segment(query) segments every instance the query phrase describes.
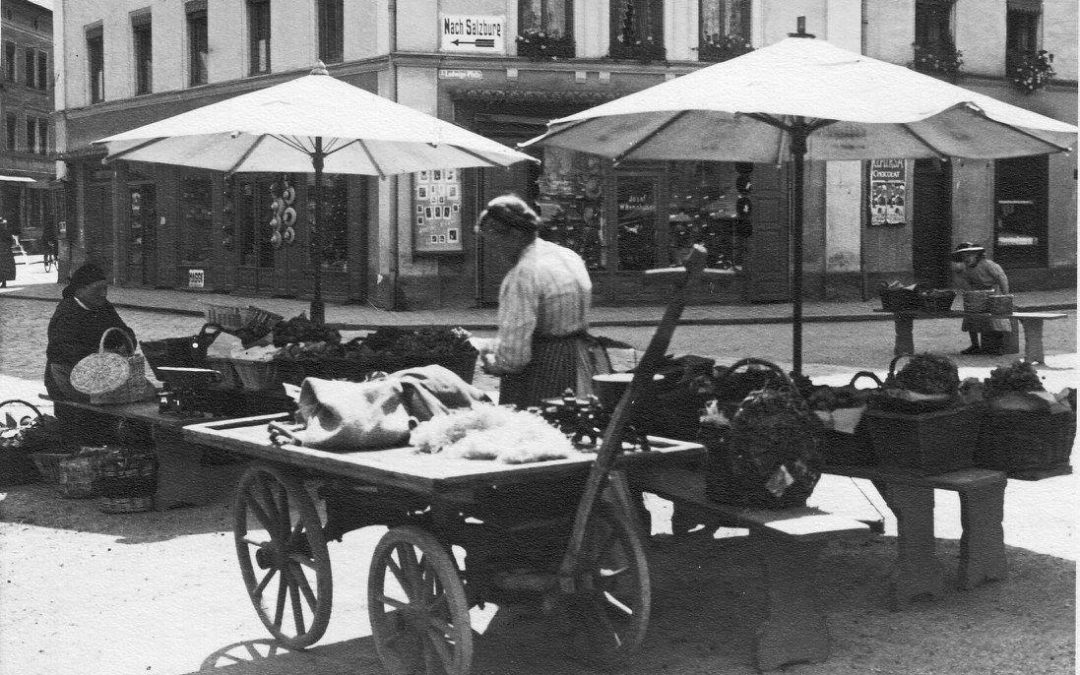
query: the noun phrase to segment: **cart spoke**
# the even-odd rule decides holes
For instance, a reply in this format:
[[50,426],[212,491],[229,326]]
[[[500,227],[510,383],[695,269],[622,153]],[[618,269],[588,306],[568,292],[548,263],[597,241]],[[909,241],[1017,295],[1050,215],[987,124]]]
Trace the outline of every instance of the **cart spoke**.
[[441,662],[446,672],[452,672],[453,660],[453,654],[450,647],[447,643],[447,634],[438,632],[429,627],[426,637],[427,644],[436,651]]
[[292,606],[294,623],[297,635],[305,633],[306,631],[302,604],[296,580],[289,575],[287,583],[289,591]]
[[272,541],[261,540],[257,540],[249,536],[244,536],[241,540],[249,545],[262,549],[262,548],[266,548],[272,545]]
[[284,616],[284,612],[288,589],[285,579],[284,572],[279,581],[276,606],[273,624],[276,628],[280,630]]
[[607,601],[604,605],[613,610],[620,612],[627,617],[633,616],[635,612],[633,608],[624,603],[617,597],[613,593],[604,591],[603,596]]
[[444,620],[437,616],[432,615],[428,617],[429,630],[433,630],[438,631],[443,637],[448,637],[453,633],[454,629],[452,625],[448,621]]
[[[277,490],[277,501],[276,505],[279,515],[282,539],[289,541],[290,532],[292,528],[291,523],[291,517],[289,493],[285,486],[279,484],[275,486]],[[298,519],[297,526],[302,530],[302,519]]]
[[252,596],[261,597],[262,593],[273,578],[277,571],[276,568],[270,568],[256,587],[252,592]]
[[244,494],[244,500],[264,529],[273,537],[275,529],[275,524],[254,495],[250,493]]
[[391,557],[387,557],[386,562],[386,566],[391,572],[404,592],[407,592],[405,576],[404,571]]
[[254,487],[252,494],[255,499],[264,512],[273,519],[271,522],[277,524],[280,519],[280,515],[277,510],[273,496],[272,489],[265,475],[259,474],[256,479],[257,483]]
[[310,569],[315,570],[317,569],[314,561],[311,557],[303,553],[294,553],[289,556],[290,561],[297,565],[301,565]]
[[311,587],[306,575],[297,563],[293,562],[291,564],[292,571],[292,575],[301,591],[308,602],[313,611],[317,605],[317,598]]
[[400,610],[408,609],[409,603],[389,597],[385,595],[380,595],[375,597],[375,601],[381,603],[388,605]]

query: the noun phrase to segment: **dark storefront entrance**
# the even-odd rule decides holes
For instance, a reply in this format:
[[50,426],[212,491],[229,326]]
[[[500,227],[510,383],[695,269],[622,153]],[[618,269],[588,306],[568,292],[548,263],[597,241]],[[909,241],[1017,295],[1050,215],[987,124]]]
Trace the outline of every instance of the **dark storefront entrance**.
[[922,159],[914,161],[914,203],[912,237],[912,267],[915,280],[941,288],[950,286],[949,258],[951,247],[951,228],[952,172],[950,163],[932,159]]

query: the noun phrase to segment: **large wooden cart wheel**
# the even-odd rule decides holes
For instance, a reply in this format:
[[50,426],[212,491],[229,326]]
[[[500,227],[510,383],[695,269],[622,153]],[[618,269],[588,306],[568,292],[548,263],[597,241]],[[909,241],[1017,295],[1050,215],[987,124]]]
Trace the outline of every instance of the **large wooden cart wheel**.
[[587,528],[576,575],[576,591],[566,597],[564,605],[571,644],[578,658],[600,668],[615,668],[627,665],[644,642],[651,608],[651,588],[647,560],[637,532],[626,516],[609,507],[595,510]]
[[249,595],[262,622],[278,641],[289,648],[301,649],[315,643],[324,634],[330,618],[332,601],[332,581],[330,561],[320,519],[313,502],[301,481],[282,470],[266,464],[254,464],[241,476],[233,507],[235,543],[241,571]]
[[391,675],[415,674],[466,675],[471,667],[473,645],[468,604],[456,564],[449,553],[433,535],[417,527],[401,526],[389,530],[378,542],[371,561],[368,584],[368,607],[373,636],[379,657]]

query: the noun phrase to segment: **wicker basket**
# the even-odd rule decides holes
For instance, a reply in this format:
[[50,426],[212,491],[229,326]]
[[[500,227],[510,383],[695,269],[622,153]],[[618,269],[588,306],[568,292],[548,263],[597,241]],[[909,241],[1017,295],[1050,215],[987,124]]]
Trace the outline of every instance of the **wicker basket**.
[[244,312],[244,308],[237,306],[232,306],[213,304],[208,303],[205,312],[206,322],[220,325],[224,330],[229,331],[237,330],[244,326],[245,319]]
[[127,446],[118,446],[111,449],[100,462],[94,486],[96,494],[103,497],[120,498],[152,496],[157,489],[157,461],[153,450]]
[[65,459],[71,458],[74,453],[44,452],[35,452],[30,454],[30,458],[40,474],[43,482],[54,484],[59,484],[60,480],[60,462]]
[[226,389],[243,389],[243,384],[238,373],[233,360],[225,357],[207,357],[206,363],[206,367],[218,371],[221,375],[221,379],[219,386]]
[[963,310],[967,312],[986,312],[989,299],[993,292],[988,290],[963,291]]
[[899,468],[927,475],[937,474],[972,467],[978,436],[979,412],[969,404],[927,413],[911,414],[868,409],[863,417],[878,463],[883,466]]
[[920,303],[919,294],[916,290],[907,288],[881,288],[879,292],[883,309],[891,312],[911,310],[915,310],[920,308]]
[[59,461],[59,490],[62,497],[70,499],[84,499],[98,496],[96,484],[100,477],[100,471],[102,464],[106,457],[113,449],[109,446],[94,447],[84,446],[79,452]]
[[279,387],[283,381],[276,361],[262,361],[233,359],[232,363],[244,389],[250,391],[265,391]]
[[1054,413],[1013,410],[998,410],[986,408],[982,414],[978,447],[975,452],[975,464],[981,467],[1009,472],[1038,471],[1051,470],[1068,465],[1076,434],[1076,411]]
[[992,295],[987,300],[987,306],[986,311],[995,314],[1003,315],[1012,314],[1014,306],[1014,295]]
[[949,289],[935,289],[921,294],[919,298],[921,309],[931,312],[942,312],[950,310],[956,297],[956,292]]
[[133,513],[151,511],[154,507],[154,498],[152,494],[148,496],[122,497],[101,497],[98,502],[99,510],[105,513],[115,514],[122,513]]

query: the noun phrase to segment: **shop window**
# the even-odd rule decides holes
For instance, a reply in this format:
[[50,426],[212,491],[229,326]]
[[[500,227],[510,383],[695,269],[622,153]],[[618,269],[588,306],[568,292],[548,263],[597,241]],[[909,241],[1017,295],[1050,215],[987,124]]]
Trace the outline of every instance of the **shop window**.
[[50,83],[47,55],[45,52],[38,52],[36,61],[37,67],[37,88],[44,90],[48,90]]
[[216,244],[213,229],[212,194],[212,181],[208,178],[184,178],[180,184],[180,218],[181,262],[187,265],[208,265],[212,259],[212,252]]
[[188,80],[189,86],[205,85],[208,81],[208,23],[205,2],[187,4],[188,53]]
[[318,22],[319,58],[326,64],[343,62],[344,30],[344,0],[318,0]]
[[132,19],[132,28],[135,80],[135,91],[136,95],[148,94],[152,92],[152,32],[149,13],[142,13]]
[[671,164],[668,212],[667,254],[662,264],[681,264],[693,245],[701,243],[707,250],[707,266],[724,269],[741,269],[745,239],[751,234],[751,220],[752,164],[739,164],[708,162],[677,162]]
[[87,32],[87,46],[89,89],[91,103],[104,102],[104,54],[103,35],[100,27]]
[[273,267],[273,248],[267,223],[272,207],[273,194],[272,190],[273,178],[261,176],[236,178],[237,184],[233,192],[235,203],[235,242],[240,264],[247,267]]
[[914,59],[912,64],[916,70],[933,73],[956,74],[962,64],[961,53],[956,50],[953,26],[954,0],[916,0],[915,11]]
[[1048,158],[1044,155],[999,160],[995,162],[995,187],[996,209],[993,256],[997,262],[1007,268],[1032,267],[1045,267],[1047,263],[1047,242]]
[[575,54],[573,31],[573,0],[518,0],[518,18],[519,34],[517,38],[517,52],[519,56],[542,59],[549,58],[572,58]]
[[12,42],[4,42],[4,76],[7,81],[11,82],[15,82],[17,78],[17,69],[16,58],[17,50],[16,45]]
[[639,176],[631,175],[619,175],[616,180],[616,210],[617,214],[616,243],[618,258],[618,270],[623,271],[633,271],[644,270],[656,267],[658,259],[657,252],[658,246],[656,224],[659,196],[659,177],[650,175]]
[[269,0],[248,0],[247,4],[248,14],[249,48],[249,74],[254,75],[270,73],[271,43],[270,6]]
[[17,116],[13,113],[7,113],[5,117],[6,139],[6,149],[11,152],[17,151]]
[[[347,177],[342,175],[324,175],[322,190],[322,217],[326,224],[323,236],[323,247],[321,258],[323,268],[340,271],[347,271],[349,215],[348,206],[348,188]],[[310,222],[314,222],[314,191],[313,176],[309,175],[308,193],[309,197],[308,208],[308,217]]]
[[536,203],[543,221],[540,237],[578,252],[590,271],[601,271],[608,268],[603,241],[603,160],[596,156],[548,146],[544,151],[543,173],[537,181],[539,192]]
[[700,60],[717,62],[736,57],[751,50],[751,0],[699,0],[700,31],[698,52]]
[[665,52],[663,33],[663,0],[613,0],[611,4],[610,27],[610,54],[612,58],[627,59],[634,59],[644,62],[665,59]]

